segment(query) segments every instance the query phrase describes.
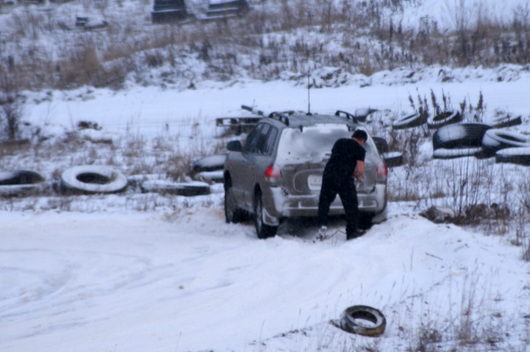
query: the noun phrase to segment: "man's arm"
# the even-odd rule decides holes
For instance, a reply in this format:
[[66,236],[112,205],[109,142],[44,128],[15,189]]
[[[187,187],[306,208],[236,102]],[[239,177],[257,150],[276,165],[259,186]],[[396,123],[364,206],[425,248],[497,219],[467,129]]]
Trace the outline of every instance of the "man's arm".
[[358,160],[357,160],[355,169],[353,177],[359,180],[360,180],[363,178],[365,170],[365,165],[364,161]]

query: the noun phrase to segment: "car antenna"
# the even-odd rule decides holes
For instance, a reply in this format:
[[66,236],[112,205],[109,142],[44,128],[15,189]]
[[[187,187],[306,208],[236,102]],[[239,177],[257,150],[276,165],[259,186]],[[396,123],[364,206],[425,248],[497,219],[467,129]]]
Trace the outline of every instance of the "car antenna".
[[310,83],[310,70],[308,67],[307,76],[307,86],[308,104],[308,110],[307,115],[311,115],[310,94],[310,90],[311,86]]

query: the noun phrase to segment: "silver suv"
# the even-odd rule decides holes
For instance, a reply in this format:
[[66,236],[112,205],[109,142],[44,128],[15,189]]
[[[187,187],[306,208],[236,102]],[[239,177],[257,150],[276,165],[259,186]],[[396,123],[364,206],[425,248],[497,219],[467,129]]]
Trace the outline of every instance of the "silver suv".
[[[225,194],[224,205],[226,222],[240,222],[249,216],[253,217],[258,238],[266,238],[274,235],[281,221],[290,217],[315,217],[318,212],[318,202],[324,168],[329,159],[332,147],[338,138],[350,138],[353,130],[363,128],[352,114],[337,110],[336,115],[325,115],[297,113],[293,112],[273,113],[259,121],[255,128],[249,133],[243,146],[240,141],[231,141],[227,144],[228,154],[224,168],[224,186]],[[387,192],[387,178],[388,170],[372,139],[369,135],[364,146],[367,152],[365,159],[365,175],[362,182],[356,182],[361,220],[377,223],[386,219]],[[330,215],[342,215],[344,211],[339,196],[330,206]]]

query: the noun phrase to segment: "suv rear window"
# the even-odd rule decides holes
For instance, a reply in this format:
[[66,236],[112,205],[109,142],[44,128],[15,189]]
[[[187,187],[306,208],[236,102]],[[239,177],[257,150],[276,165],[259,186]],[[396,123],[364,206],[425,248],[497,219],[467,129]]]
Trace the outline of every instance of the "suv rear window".
[[[285,128],[282,132],[278,148],[277,161],[281,164],[297,162],[314,162],[318,163],[329,158],[333,146],[336,141],[341,138],[351,138],[352,132],[349,130],[347,125],[341,124],[317,124],[317,125],[305,127],[303,129],[297,128]],[[367,151],[367,155],[374,154],[375,146],[370,136],[367,142],[364,146]]]

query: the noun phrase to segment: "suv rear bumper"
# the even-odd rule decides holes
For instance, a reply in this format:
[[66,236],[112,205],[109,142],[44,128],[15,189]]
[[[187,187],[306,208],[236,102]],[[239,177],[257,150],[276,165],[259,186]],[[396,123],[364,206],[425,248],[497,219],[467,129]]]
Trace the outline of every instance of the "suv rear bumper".
[[[264,204],[266,211],[265,222],[273,226],[278,225],[280,218],[296,216],[302,216],[313,217],[318,215],[318,211],[319,193],[308,195],[291,195],[287,194],[279,187],[269,187],[270,193],[264,195]],[[386,194],[386,184],[377,184],[374,191],[370,193],[358,193],[357,196],[359,204],[359,211],[376,215],[385,211],[387,199]],[[340,215],[344,214],[343,205],[338,195],[335,200],[331,205],[329,215]]]

